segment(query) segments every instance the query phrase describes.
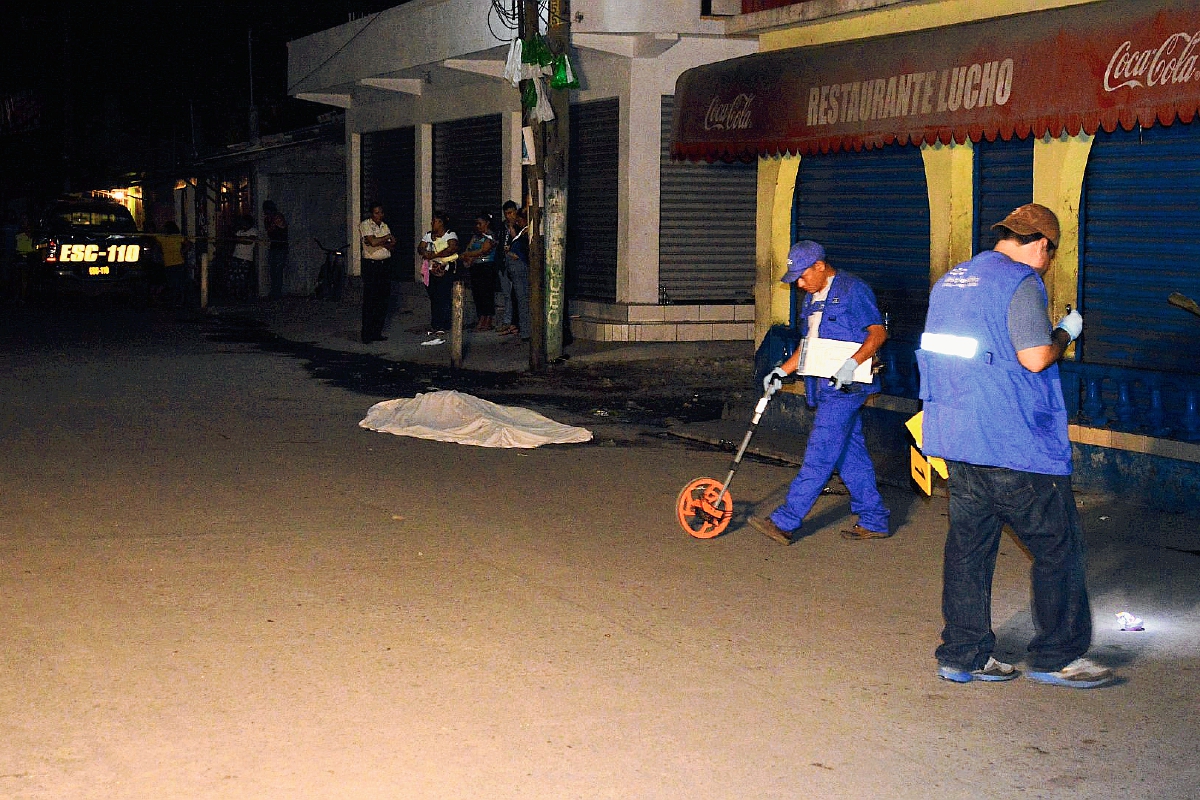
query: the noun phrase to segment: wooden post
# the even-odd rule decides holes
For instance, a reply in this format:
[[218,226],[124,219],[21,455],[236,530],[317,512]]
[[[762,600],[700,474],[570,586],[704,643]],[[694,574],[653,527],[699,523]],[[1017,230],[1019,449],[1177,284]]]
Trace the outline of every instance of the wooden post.
[[452,286],[452,317],[449,338],[451,365],[456,368],[461,368],[463,363],[463,324],[464,302],[464,290],[462,281],[454,280]]
[[200,254],[200,306],[201,310],[206,310],[208,306],[209,254],[207,251]]

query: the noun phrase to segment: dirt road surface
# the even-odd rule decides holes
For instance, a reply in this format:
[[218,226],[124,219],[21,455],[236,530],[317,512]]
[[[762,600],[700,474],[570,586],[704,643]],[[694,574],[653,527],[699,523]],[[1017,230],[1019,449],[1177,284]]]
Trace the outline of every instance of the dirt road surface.
[[[521,450],[491,450],[370,433],[356,426],[376,396],[315,373],[305,358],[231,336],[212,323],[179,324],[116,312],[73,319],[11,318],[0,331],[3,451],[0,518],[0,798],[1195,798],[1200,662],[1200,550],[1195,516],[1152,514],[1109,498],[1080,497],[1088,539],[1098,658],[1122,672],[1120,685],[1078,692],[1030,683],[952,685],[934,676],[946,502],[918,500],[906,488],[885,487],[898,532],[885,542],[844,542],[845,496],[824,496],[800,543],[786,548],[740,526],[709,542],[686,537],[672,517],[677,491],[693,477],[724,474],[730,455],[664,436],[658,424],[612,420],[584,402],[548,413],[596,429],[593,444]],[[1018,660],[1031,633],[1026,555],[1006,538],[998,563],[994,603],[1000,656]],[[752,460],[738,473],[739,508],[778,501],[795,469]],[[1146,632],[1119,632],[1113,614],[1125,609],[1145,618]]]

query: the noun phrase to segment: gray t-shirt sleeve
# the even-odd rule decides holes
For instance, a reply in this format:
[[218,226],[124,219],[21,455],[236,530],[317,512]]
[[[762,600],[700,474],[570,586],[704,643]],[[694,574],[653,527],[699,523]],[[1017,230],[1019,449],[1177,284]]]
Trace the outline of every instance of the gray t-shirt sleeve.
[[1038,279],[1035,275],[1031,275],[1019,284],[1009,304],[1007,324],[1011,341],[1016,351],[1051,344],[1051,331],[1047,308],[1044,301]]

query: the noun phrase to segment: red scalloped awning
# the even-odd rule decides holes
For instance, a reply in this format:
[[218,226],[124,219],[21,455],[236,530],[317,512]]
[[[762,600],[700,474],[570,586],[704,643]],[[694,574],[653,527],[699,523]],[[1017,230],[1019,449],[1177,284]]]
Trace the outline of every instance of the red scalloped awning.
[[1111,0],[869,40],[768,52],[694,68],[683,73],[677,82],[672,157],[696,160],[750,160],[762,156],[868,149],[895,143],[942,143],[1049,136],[1163,124],[1191,121],[1200,109],[1200,4],[1192,0]]

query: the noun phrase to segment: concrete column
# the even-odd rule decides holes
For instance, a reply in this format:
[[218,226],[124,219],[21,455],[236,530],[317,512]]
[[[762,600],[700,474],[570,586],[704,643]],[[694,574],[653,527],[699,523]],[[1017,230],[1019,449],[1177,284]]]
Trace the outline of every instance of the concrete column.
[[655,62],[635,59],[630,62],[630,80],[622,90],[620,130],[621,149],[619,182],[617,299],[618,303],[653,304],[658,302],[660,193],[661,101],[658,92],[631,92],[629,86],[654,86],[657,73]]
[[[522,203],[522,166],[521,162],[522,142],[522,112],[509,112],[502,114],[502,203],[511,199],[519,205]],[[500,209],[495,209],[496,213],[500,213]]]
[[348,274],[356,276],[361,275],[361,251],[359,231],[361,200],[361,160],[362,152],[361,134],[350,132],[347,127],[346,144],[346,193],[347,201],[346,218],[347,264]]
[[969,140],[962,145],[921,145],[921,153],[924,163],[930,214],[930,285],[956,265],[971,258],[974,223],[974,146]]
[[768,329],[777,322],[787,322],[790,314],[790,291],[779,281],[785,271],[787,254],[791,244],[792,211],[800,159],[797,155],[758,160],[757,222],[756,227],[755,343],[761,342]]
[[[433,209],[432,189],[433,179],[433,126],[429,124],[417,124],[415,128],[415,205],[414,229],[417,233],[417,240],[429,229]],[[420,257],[415,253],[416,241],[409,245],[410,256],[413,260],[415,278],[420,282]]]
[[1052,209],[1060,221],[1060,243],[1053,265],[1044,278],[1049,297],[1051,322],[1056,322],[1065,312],[1066,304],[1078,306],[1078,285],[1080,268],[1079,223],[1084,175],[1094,137],[1082,133],[1078,136],[1034,141],[1034,200]]

